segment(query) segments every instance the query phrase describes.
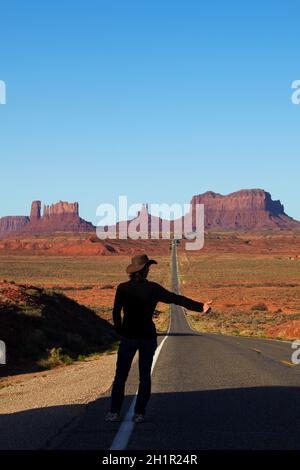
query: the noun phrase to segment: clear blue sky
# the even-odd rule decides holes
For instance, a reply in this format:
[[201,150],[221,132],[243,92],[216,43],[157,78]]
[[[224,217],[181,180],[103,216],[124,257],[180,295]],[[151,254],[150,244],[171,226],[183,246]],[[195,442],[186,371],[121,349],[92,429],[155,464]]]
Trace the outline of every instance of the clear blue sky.
[[129,195],[129,202],[189,202],[192,195],[210,190],[226,193],[245,188],[264,188],[283,201],[289,214],[300,220],[299,185],[300,107],[291,103],[291,82],[300,78],[300,3],[296,0],[208,1],[146,0],[55,0],[49,1],[11,0],[1,4],[0,53],[0,78],[7,84],[7,104],[0,107],[0,152],[1,160],[0,215],[27,214],[32,200],[40,199],[47,204],[61,199],[80,202],[81,216],[94,221],[96,206],[102,202],[115,202],[119,194]]

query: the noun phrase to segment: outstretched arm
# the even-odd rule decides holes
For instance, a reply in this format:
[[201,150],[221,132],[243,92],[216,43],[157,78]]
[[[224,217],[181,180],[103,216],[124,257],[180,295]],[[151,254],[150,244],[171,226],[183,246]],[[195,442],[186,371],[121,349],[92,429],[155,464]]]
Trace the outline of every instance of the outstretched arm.
[[199,312],[203,312],[205,313],[209,311],[211,307],[211,302],[204,303],[195,301],[187,297],[180,295],[176,294],[165,289],[162,286],[158,285],[158,301],[169,304],[174,304],[179,305],[189,310]]

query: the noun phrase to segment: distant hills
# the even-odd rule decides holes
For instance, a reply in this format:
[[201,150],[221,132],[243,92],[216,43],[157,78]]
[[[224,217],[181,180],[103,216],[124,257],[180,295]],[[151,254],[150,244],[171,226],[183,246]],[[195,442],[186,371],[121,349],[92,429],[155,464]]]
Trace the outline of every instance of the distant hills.
[[[254,231],[279,229],[284,230],[300,229],[300,222],[288,216],[285,212],[283,204],[279,201],[274,201],[269,193],[261,189],[242,190],[225,196],[211,191],[193,197],[190,203],[194,214],[196,204],[204,204],[205,210],[205,229],[214,231],[223,230]],[[33,201],[30,216],[8,216],[0,218],[0,237],[21,234],[49,234],[57,232],[95,232],[95,228],[92,223],[86,221],[79,216],[79,202],[71,203],[60,201],[49,206],[44,206],[42,214],[41,207],[41,201]],[[152,221],[161,229],[163,220],[147,213],[149,227]],[[145,217],[145,206],[142,211]]]

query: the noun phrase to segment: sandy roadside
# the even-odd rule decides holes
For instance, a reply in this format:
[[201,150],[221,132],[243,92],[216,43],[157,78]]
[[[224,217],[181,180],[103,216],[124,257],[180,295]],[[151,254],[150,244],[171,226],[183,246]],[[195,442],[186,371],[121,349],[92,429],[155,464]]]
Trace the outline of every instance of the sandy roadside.
[[38,449],[51,446],[51,442],[59,436],[60,432],[75,421],[85,410],[88,403],[96,399],[110,388],[114,375],[116,359],[116,354],[108,354],[96,359],[82,362],[52,370],[15,378],[9,381],[6,386],[0,388],[0,449]]

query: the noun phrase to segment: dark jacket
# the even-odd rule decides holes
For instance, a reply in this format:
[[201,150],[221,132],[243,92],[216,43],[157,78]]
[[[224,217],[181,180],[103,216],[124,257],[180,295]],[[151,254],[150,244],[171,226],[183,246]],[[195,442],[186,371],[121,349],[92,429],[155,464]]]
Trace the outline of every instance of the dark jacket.
[[[144,339],[156,337],[156,329],[152,319],[155,310],[158,302],[162,302],[168,304],[174,304],[179,305],[187,309],[199,312],[203,312],[203,303],[194,301],[186,297],[170,292],[157,283],[149,281],[145,279],[141,280],[135,280],[133,279],[119,285],[116,293],[113,314],[114,325],[117,332],[122,336],[130,338]],[[123,322],[120,314],[123,308]]]

